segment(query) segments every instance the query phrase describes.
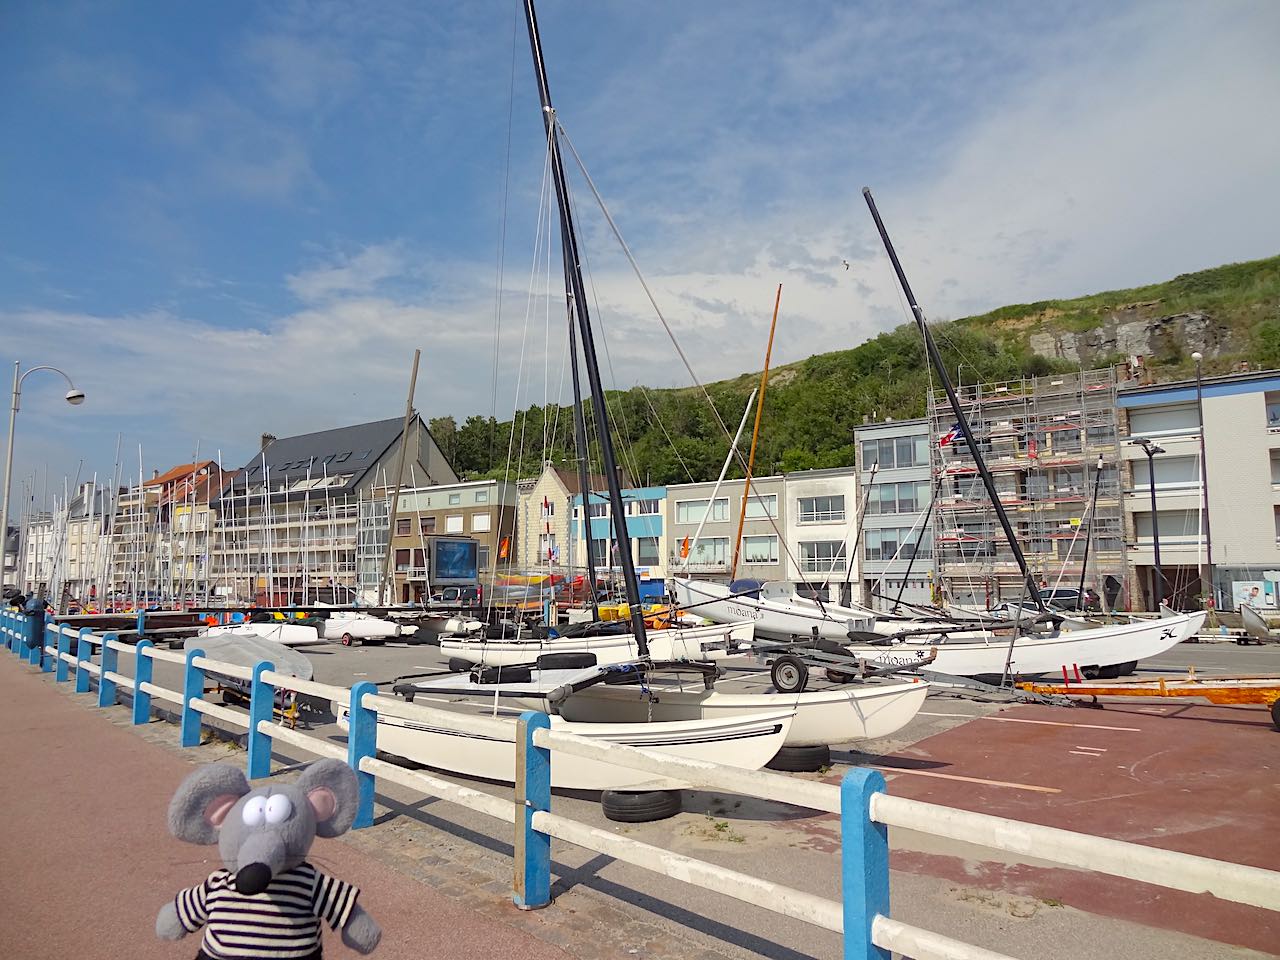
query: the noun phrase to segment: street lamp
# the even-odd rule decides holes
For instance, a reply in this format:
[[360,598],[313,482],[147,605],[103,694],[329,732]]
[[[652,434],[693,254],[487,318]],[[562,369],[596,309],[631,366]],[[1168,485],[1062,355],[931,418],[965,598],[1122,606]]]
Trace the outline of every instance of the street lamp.
[[46,370],[59,374],[66,381],[69,388],[65,395],[65,400],[74,407],[84,403],[85,393],[76,387],[67,374],[58,368],[47,365],[35,366],[21,373],[19,361],[15,361],[13,386],[5,466],[2,505],[0,505],[0,580],[3,580],[4,557],[7,553],[8,533],[9,498],[14,442],[15,421],[20,405],[21,389],[23,381],[32,373],[41,370]]
[[1144,451],[1148,459],[1149,470],[1148,474],[1150,495],[1154,552],[1154,564],[1153,595],[1157,601],[1156,607],[1157,613],[1163,598],[1165,583],[1161,566],[1154,472],[1154,456],[1165,452],[1165,450],[1148,439],[1139,437],[1130,439],[1132,444],[1140,446]]
[[1198,350],[1191,355],[1195,363],[1197,406],[1198,412],[1203,529],[1202,533],[1205,543],[1209,598],[1213,608],[1217,609],[1216,579],[1213,560],[1208,495],[1208,483],[1201,371],[1202,354]]

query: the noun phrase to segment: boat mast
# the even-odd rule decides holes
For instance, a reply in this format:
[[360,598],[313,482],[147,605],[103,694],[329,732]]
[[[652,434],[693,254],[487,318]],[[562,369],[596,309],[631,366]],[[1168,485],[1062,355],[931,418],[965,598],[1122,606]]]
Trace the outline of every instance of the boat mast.
[[1103,457],[1099,455],[1095,475],[1089,510],[1087,531],[1078,590],[1078,601],[1080,610],[1084,611],[1084,594],[1088,563],[1093,535],[1094,519],[1104,463]]
[[734,543],[734,550],[730,572],[730,583],[736,578],[736,572],[739,560],[747,505],[751,492],[752,475],[767,385],[773,342],[780,302],[782,285],[779,284],[776,296],[757,406],[741,504],[739,522]]
[[632,628],[640,657],[647,658],[649,653],[634,564],[631,553],[619,480],[616,469],[607,408],[587,305],[562,158],[559,150],[554,109],[551,101],[534,8],[532,0],[525,0],[525,13],[549,149],[562,229],[562,239],[567,244],[566,257],[573,268],[568,272],[571,280],[573,305],[577,318],[582,341],[583,355],[590,386],[601,453],[602,466],[608,486],[612,521],[619,548],[619,559],[630,610]]
[[574,307],[573,284],[571,278],[572,270],[568,254],[569,246],[564,222],[561,223],[562,247],[568,308],[567,312],[569,361],[572,373],[574,438],[582,505],[582,519],[586,549],[587,582],[593,621],[600,621],[597,588],[597,575],[591,547],[592,542],[590,509],[589,505],[591,492],[587,439],[578,365],[577,341],[574,320]]
[[1042,613],[1048,612],[1044,601],[1033,576],[1030,572],[1004,507],[998,496],[992,476],[979,448],[928,327],[925,316],[910,287],[895,250],[884,226],[869,188],[863,188],[863,194],[905,296],[912,310],[914,319],[922,335],[928,356],[935,369],[974,461],[1016,562],[1028,587],[1030,595]]

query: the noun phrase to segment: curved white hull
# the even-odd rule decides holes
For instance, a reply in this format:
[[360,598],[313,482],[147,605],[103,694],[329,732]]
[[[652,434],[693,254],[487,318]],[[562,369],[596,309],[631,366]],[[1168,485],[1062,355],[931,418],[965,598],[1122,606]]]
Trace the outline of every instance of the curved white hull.
[[282,621],[251,623],[228,626],[211,626],[201,632],[201,636],[218,636],[259,637],[290,647],[318,644],[323,642],[315,628],[307,625],[293,624]]
[[925,660],[931,649],[937,649],[937,657],[926,669],[959,676],[998,676],[1004,673],[1007,658],[1012,673],[1027,676],[1068,671],[1075,665],[1113,665],[1157,656],[1198,631],[1207,614],[1199,612],[1160,619],[1066,631],[1054,635],[1018,637],[1010,658],[1010,639],[994,637],[985,641],[952,640],[947,642],[909,640],[886,645],[852,644],[845,647],[854,655],[883,662],[909,666]]
[[322,621],[323,638],[327,640],[337,640],[348,634],[355,639],[386,639],[401,636],[402,628],[401,624],[366,615],[335,614]]
[[[782,747],[793,719],[790,709],[708,720],[667,723],[573,723],[554,716],[550,718],[554,730],[692,759],[707,760],[749,770],[762,768]],[[459,775],[510,783],[515,781],[515,742],[465,734],[379,713],[376,736],[377,749]],[[680,789],[685,783],[654,774],[552,751],[551,778],[552,787],[595,791],[610,790]],[[492,708],[478,704],[450,704],[450,708],[494,716]],[[343,730],[348,728],[347,711],[339,708],[338,723]],[[519,712],[499,708],[497,716],[515,719]]]
[[[477,638],[440,641],[442,655],[488,666],[507,666],[533,663],[539,656],[556,653],[593,653],[601,665],[627,662],[637,658],[638,649],[632,633],[608,636],[517,640],[488,640]],[[708,660],[748,651],[754,636],[754,624],[748,622],[675,629],[646,631],[651,657],[655,660]]]
[[796,637],[809,638],[816,626],[819,637],[843,643],[848,642],[851,621],[856,630],[885,632],[883,626],[876,623],[873,612],[860,608],[818,603],[796,596],[785,600],[765,597],[734,596],[727,585],[706,581],[691,580],[677,577],[674,581],[678,605],[691,608],[690,612],[720,623],[747,621],[754,623],[758,635],[784,640]]
[[[883,737],[895,733],[914,718],[924,702],[930,685],[917,679],[841,685],[797,694],[733,692],[734,681],[721,681],[714,690],[707,691],[699,679],[692,684],[650,684],[656,700],[647,700],[637,686],[598,685],[575,693],[560,705],[560,713],[566,720],[591,722],[612,721],[676,721],[741,716],[764,710],[792,709],[795,713],[784,746],[821,746]],[[544,701],[519,700],[534,709],[545,709]]]

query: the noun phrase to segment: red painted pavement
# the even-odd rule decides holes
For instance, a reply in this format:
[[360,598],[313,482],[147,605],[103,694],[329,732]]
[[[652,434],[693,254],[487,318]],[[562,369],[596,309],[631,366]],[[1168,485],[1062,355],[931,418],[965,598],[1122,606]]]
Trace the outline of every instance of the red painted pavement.
[[[218,866],[215,847],[199,847],[174,841],[164,828],[167,805],[174,788],[192,768],[181,757],[112,724],[56,690],[32,668],[0,650],[0,937],[0,956],[21,960],[128,957],[132,960],[186,960],[197,953],[197,934],[178,943],[158,941],[153,931],[157,909],[179,889],[197,883]],[[379,960],[491,960],[495,957],[518,957],[522,960],[568,960],[565,952],[519,930],[480,915],[337,840],[317,840],[312,857],[321,868],[362,887],[361,903],[383,927],[385,937],[373,956]],[[325,957],[356,957],[334,934],[325,933]]]
[[[890,794],[1280,871],[1280,736],[1262,707],[1154,706],[1150,703],[1110,705],[1104,710],[1019,707],[998,714],[1007,720],[978,720],[936,735],[883,759]],[[998,853],[979,861],[917,851],[895,850],[890,863],[894,869],[953,880],[960,884],[1059,901],[1083,910],[1272,953],[1280,952],[1280,913],[1079,870],[1006,864]],[[892,766],[946,775],[1049,788],[1048,792],[892,772]],[[1007,719],[1041,721],[1133,729],[1125,730],[1015,722]]]

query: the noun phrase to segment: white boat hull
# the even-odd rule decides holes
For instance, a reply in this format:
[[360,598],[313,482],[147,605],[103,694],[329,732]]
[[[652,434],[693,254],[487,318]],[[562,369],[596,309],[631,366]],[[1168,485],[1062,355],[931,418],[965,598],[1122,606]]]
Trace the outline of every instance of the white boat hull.
[[[534,663],[539,656],[556,653],[593,653],[600,665],[628,662],[637,658],[638,649],[632,633],[606,636],[517,640],[487,640],[479,637],[456,640],[442,639],[440,646],[442,655],[488,666],[506,666]],[[749,650],[754,636],[754,623],[742,622],[689,628],[646,631],[652,660],[704,660],[720,658]]]
[[845,646],[854,655],[897,665],[910,666],[926,660],[932,648],[937,650],[936,659],[926,667],[932,671],[966,677],[1003,675],[1007,659],[1011,672],[1025,677],[1072,670],[1073,666],[1116,665],[1157,656],[1198,631],[1205,617],[1203,611],[1159,619],[1065,631],[1055,635],[1019,637],[1014,643],[1011,657],[1009,638],[993,637],[986,641],[953,640],[947,642],[908,640],[885,645],[855,644]]
[[[734,691],[735,681],[719,681],[715,689],[706,691],[700,679],[691,684],[649,684],[656,700],[646,699],[637,686],[600,685],[577,692],[560,704],[560,713],[566,720],[585,722],[640,722],[651,716],[653,721],[703,720],[748,715],[763,710],[794,709],[795,715],[783,745],[798,747],[832,745],[889,736],[909,723],[924,703],[930,685],[917,679],[842,685],[798,694]],[[546,709],[545,701],[517,700],[533,709]]]
[[201,636],[218,636],[259,637],[289,647],[312,645],[324,642],[314,627],[300,624],[294,624],[282,621],[252,623],[224,626],[211,626],[201,632]]
[[674,579],[678,604],[707,619],[720,623],[747,621],[754,623],[757,635],[785,640],[795,637],[810,638],[816,626],[819,637],[843,643],[848,642],[851,623],[857,629],[870,631],[876,629],[874,614],[869,611],[826,603],[821,607],[812,601],[796,598],[785,601],[765,597],[735,596],[727,585],[705,581],[690,580],[678,577]]
[[398,638],[402,632],[401,624],[366,615],[350,615],[338,614],[329,616],[322,623],[322,634],[325,640],[339,640],[345,635],[359,640]]
[[[682,721],[670,723],[575,723],[551,716],[552,729],[603,741],[628,745],[684,758],[707,760],[749,770],[761,769],[783,745],[792,722],[792,711],[787,709],[701,721]],[[377,749],[445,771],[468,777],[511,783],[515,780],[515,742],[464,734],[412,720],[379,714],[376,737]],[[680,789],[688,785],[675,779],[552,751],[551,781],[554,788],[597,791],[620,790]],[[450,708],[515,719],[520,711],[475,704],[450,704]],[[347,710],[339,707],[337,720],[341,729],[348,729]]]

